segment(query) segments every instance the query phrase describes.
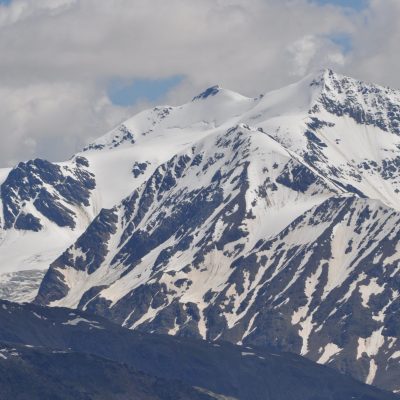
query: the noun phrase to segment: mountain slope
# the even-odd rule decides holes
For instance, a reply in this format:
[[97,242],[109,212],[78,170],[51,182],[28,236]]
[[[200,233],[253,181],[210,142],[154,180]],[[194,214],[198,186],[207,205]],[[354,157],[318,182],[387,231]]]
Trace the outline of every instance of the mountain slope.
[[[95,398],[129,398],[124,390],[136,399],[147,398],[173,399],[182,398],[216,399],[287,400],[303,399],[340,400],[345,399],[396,400],[397,396],[360,383],[329,368],[315,364],[301,357],[291,354],[239,346],[221,342],[216,343],[135,332],[113,324],[106,320],[86,313],[58,308],[51,309],[32,305],[19,305],[0,301],[0,342],[9,342],[0,347],[0,382],[7,382],[0,391],[12,387],[7,379],[11,377],[11,382],[15,382],[15,376],[19,379],[20,391],[14,394],[21,396],[25,382],[31,383],[36,390],[48,393],[55,389],[61,389],[57,398],[78,398],[80,388],[85,388]],[[44,362],[48,366],[43,370]]]
[[[150,184],[142,189],[142,195],[135,194],[120,209],[108,212],[104,211],[84,235],[53,264],[41,286],[38,301],[83,308],[102,314],[128,327],[173,334],[234,341],[262,345],[275,345],[281,349],[300,353],[320,362],[335,365],[361,379],[397,389],[398,364],[394,361],[399,350],[397,317],[391,315],[398,305],[397,261],[396,257],[400,214],[375,201],[353,197],[331,197],[307,211],[270,240],[263,240],[265,230],[256,231],[253,221],[261,218],[268,225],[268,213],[257,214],[256,201],[266,201],[261,197],[251,197],[252,213],[246,209],[246,191],[227,189],[227,202],[222,194],[215,200],[209,195],[216,189],[212,186],[200,196],[196,191],[188,193],[189,200],[175,198],[170,192],[148,190],[157,187],[151,179]],[[154,198],[161,199],[160,214],[149,209],[149,221],[143,207],[151,192],[150,205],[154,205]],[[99,247],[98,233],[107,231],[111,233],[104,247]],[[279,183],[279,173],[272,193],[277,195],[288,188]],[[170,217],[162,195],[176,205]],[[190,201],[190,215],[184,213]],[[124,220],[128,210],[131,214],[129,220]],[[314,184],[313,193],[318,192],[318,185]],[[298,204],[302,197],[294,196]],[[275,197],[267,196],[272,204]],[[225,189],[221,179],[218,186]],[[133,198],[137,205],[131,208]],[[109,225],[110,215],[115,217]],[[115,249],[113,243],[121,243]]]
[[163,400],[167,399],[196,400],[216,400],[219,396],[212,396],[179,382],[168,381],[138,372],[122,364],[90,355],[68,351],[60,351],[5,344],[0,344],[0,397],[5,400],[52,400],[56,399],[71,400],[97,399],[140,400]]
[[[102,211],[83,236],[52,265],[51,271],[62,276],[67,297],[61,296],[64,305],[76,308],[85,289],[117,280],[117,288],[108,287],[105,297],[114,302],[120,299],[136,285],[135,278],[140,274],[139,281],[150,280],[152,274],[171,269],[167,265],[177,262],[176,258],[184,254],[186,258],[178,260],[181,269],[194,265],[200,270],[205,256],[211,252],[222,260],[222,267],[239,254],[252,248],[258,240],[281,230],[293,219],[309,208],[336,193],[336,188],[293,157],[265,133],[242,126],[234,128],[223,134],[209,136],[207,140],[201,141],[188,152],[178,154],[168,162],[160,166],[144,184],[116,208]],[[294,182],[287,174],[293,171],[299,174]],[[196,284],[201,287],[200,275],[197,271]],[[225,280],[226,274],[221,270],[220,277]],[[208,270],[203,277],[210,280]],[[279,219],[275,215],[277,208],[280,212]],[[44,283],[39,298],[45,291]],[[219,285],[214,278],[212,284]],[[49,286],[54,287],[54,279]],[[204,294],[199,293],[199,301]],[[50,279],[50,272],[45,279]],[[122,273],[125,279],[120,279]]]

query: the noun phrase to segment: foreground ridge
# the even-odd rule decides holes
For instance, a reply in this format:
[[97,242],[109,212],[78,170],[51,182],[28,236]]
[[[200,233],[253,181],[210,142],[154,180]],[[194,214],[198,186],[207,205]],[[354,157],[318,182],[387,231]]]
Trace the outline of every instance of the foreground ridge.
[[176,338],[164,335],[144,334],[123,328],[99,317],[78,311],[59,308],[49,308],[32,305],[18,305],[7,302],[0,302],[0,392],[2,398],[31,399],[56,398],[65,399],[106,399],[110,398],[148,400],[156,399],[241,400],[286,400],[300,397],[305,400],[320,399],[348,399],[395,400],[397,396],[358,382],[333,370],[292,354],[234,345],[221,342],[213,343],[185,338]]

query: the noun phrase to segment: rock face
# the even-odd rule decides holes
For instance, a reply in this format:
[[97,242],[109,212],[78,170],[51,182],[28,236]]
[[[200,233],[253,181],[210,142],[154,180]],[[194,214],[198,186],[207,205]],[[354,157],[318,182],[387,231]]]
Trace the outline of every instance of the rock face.
[[0,170],[0,274],[34,270],[43,270],[47,268],[50,261],[64,248],[74,242],[78,235],[83,232],[92,219],[93,209],[91,205],[91,198],[96,187],[95,175],[88,169],[88,162],[85,158],[77,156],[70,163],[56,164],[39,159],[19,163],[16,167],[10,170]]
[[[134,154],[158,153],[157,160],[140,158],[131,164],[129,171],[137,185],[123,200],[101,211],[82,235],[53,262],[42,282],[36,301],[41,304],[77,308],[102,315],[128,328],[143,331],[261,346],[269,346],[303,355],[317,362],[334,367],[363,381],[393,391],[400,391],[400,299],[400,260],[399,233],[400,221],[399,128],[400,92],[357,81],[326,70],[318,76],[307,77],[298,83],[256,99],[249,99],[217,87],[211,88],[184,106],[159,108],[140,114],[89,147],[87,158],[101,157],[102,152],[130,151]],[[157,150],[152,152],[149,145],[157,143]]]
[[82,158],[76,158],[75,163],[75,168],[64,167],[39,159],[19,164],[15,169],[11,170],[6,179],[1,186],[1,195],[3,206],[4,228],[9,229],[13,227],[18,230],[33,231],[37,232],[44,228],[39,217],[45,218],[60,227],[66,227],[75,228],[77,215],[73,208],[89,206],[90,191],[95,188],[95,181],[93,175],[83,168],[85,163]]
[[341,400],[345,399],[368,400],[396,400],[398,396],[358,382],[329,368],[314,363],[300,356],[257,348],[244,347],[222,342],[211,343],[206,341],[136,332],[116,325],[102,318],[84,312],[58,308],[51,309],[30,304],[20,305],[0,301],[0,394],[2,399],[124,399],[150,400],[154,399],[243,400],[294,400],[300,398],[306,400]]

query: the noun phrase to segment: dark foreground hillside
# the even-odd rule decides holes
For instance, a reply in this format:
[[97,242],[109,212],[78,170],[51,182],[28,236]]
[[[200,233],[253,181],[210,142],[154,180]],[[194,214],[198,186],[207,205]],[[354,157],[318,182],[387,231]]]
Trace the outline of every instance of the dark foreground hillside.
[[138,372],[124,364],[83,353],[63,352],[40,348],[29,348],[21,346],[0,345],[0,398],[5,400],[9,399],[18,400],[86,400],[90,399],[97,400],[117,399],[122,400],[159,400],[163,399],[174,400],[210,400],[216,398],[180,382],[168,381]]
[[30,304],[22,305],[0,301],[0,356],[0,396],[1,400],[66,399],[197,399],[290,400],[396,400],[397,396],[366,385],[327,367],[319,365],[297,355],[237,346],[226,343],[209,343],[203,341],[140,333],[128,330],[99,317],[70,309],[40,307]]

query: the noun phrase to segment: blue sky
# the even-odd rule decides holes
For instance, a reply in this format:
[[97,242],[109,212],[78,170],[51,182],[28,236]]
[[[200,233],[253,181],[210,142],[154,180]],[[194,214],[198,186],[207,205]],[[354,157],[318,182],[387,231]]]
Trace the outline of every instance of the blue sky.
[[[368,2],[368,0],[313,0],[316,2],[320,4],[332,4],[346,7],[350,7],[355,9],[360,10],[366,7]],[[13,0],[0,0],[0,4],[8,4]]]
[[331,4],[344,7],[352,8],[356,10],[361,10],[367,7],[368,5],[368,0],[315,0],[316,3],[324,5],[325,4]]
[[112,80],[108,89],[108,95],[113,104],[121,106],[130,106],[140,101],[148,101],[153,102],[160,99],[183,80],[183,76],[174,76],[162,79],[155,80],[145,79],[134,80],[133,82],[127,82],[123,80],[117,79]]
[[345,54],[349,53],[352,49],[353,45],[352,44],[352,39],[350,35],[343,33],[339,33],[334,35],[330,35],[329,38],[332,42],[341,47],[343,51]]

